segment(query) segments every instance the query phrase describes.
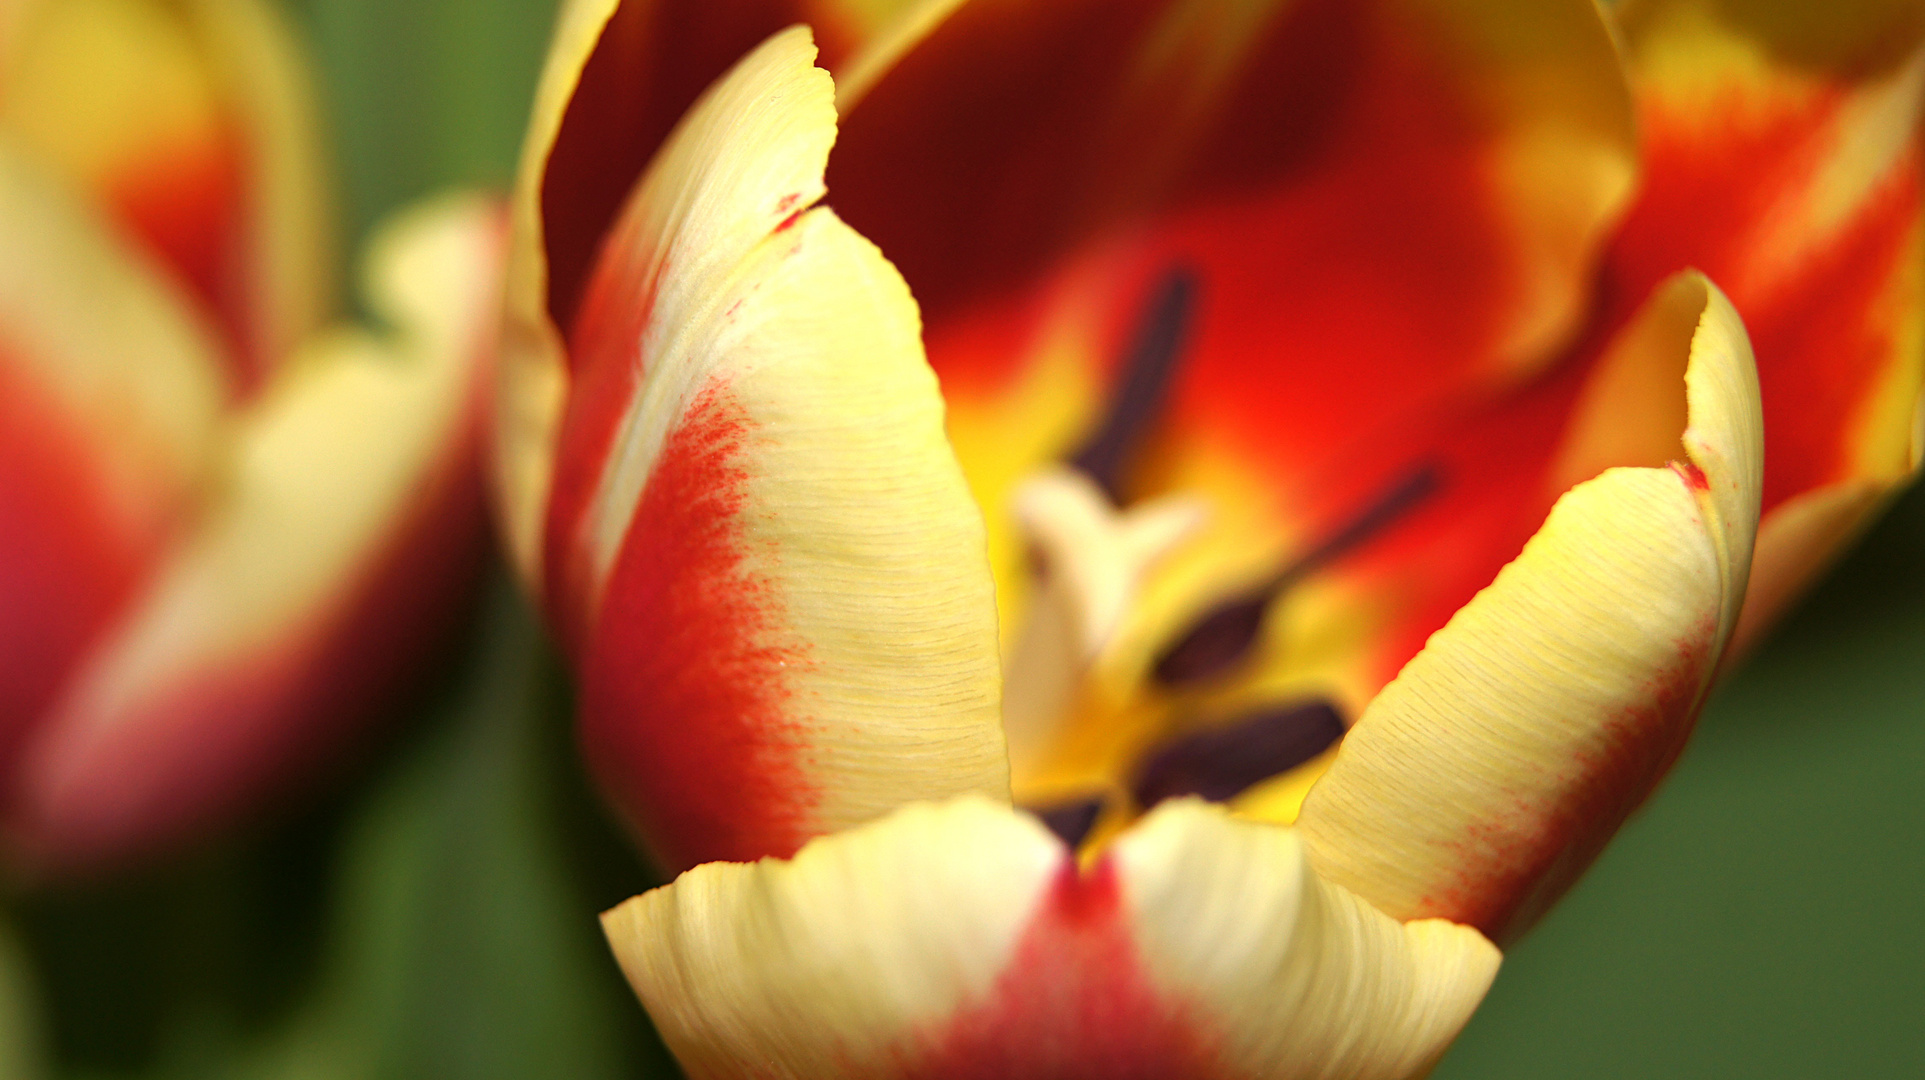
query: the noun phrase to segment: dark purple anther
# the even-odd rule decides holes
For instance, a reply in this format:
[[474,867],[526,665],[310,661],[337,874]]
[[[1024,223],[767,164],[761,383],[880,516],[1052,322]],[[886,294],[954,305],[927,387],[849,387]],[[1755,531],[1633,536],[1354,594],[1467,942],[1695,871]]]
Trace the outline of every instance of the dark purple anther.
[[1103,808],[1104,801],[1100,796],[1055,804],[1046,807],[1029,809],[1049,829],[1073,849],[1080,845],[1093,827]]
[[1103,424],[1068,461],[1092,478],[1119,505],[1124,504],[1120,477],[1137,445],[1158,416],[1168,392],[1170,380],[1189,333],[1198,290],[1198,277],[1191,269],[1179,266],[1166,272],[1138,326]]
[[1259,710],[1230,724],[1192,732],[1165,743],[1144,761],[1132,791],[1139,805],[1146,809],[1167,798],[1194,795],[1213,801],[1226,801],[1256,784],[1311,760],[1342,738],[1346,728],[1334,705],[1320,701]]
[[1209,610],[1160,655],[1152,671],[1156,681],[1169,687],[1213,677],[1230,669],[1250,651],[1260,632],[1264,614],[1270,602],[1317,569],[1365,541],[1436,490],[1441,480],[1437,466],[1424,464],[1337,531],[1255,589]]

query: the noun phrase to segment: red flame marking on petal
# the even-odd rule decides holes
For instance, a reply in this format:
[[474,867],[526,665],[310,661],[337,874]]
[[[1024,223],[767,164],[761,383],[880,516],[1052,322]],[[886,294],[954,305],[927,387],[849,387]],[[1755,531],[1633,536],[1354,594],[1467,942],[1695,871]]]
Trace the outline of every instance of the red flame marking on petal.
[[740,458],[751,424],[724,385],[705,388],[666,443],[650,477],[608,586],[594,633],[585,645],[581,675],[581,736],[587,758],[604,787],[666,864],[678,869],[709,860],[750,861],[765,855],[788,856],[807,838],[815,794],[802,759],[806,742],[789,681],[808,661],[807,645],[784,634],[782,604],[775,585],[750,566],[740,520],[747,504],[747,474]]
[[952,1017],[925,1050],[913,1056],[902,1074],[922,1080],[1082,1080],[1164,1080],[1171,1077],[1203,1079],[1221,1074],[1207,1039],[1181,1006],[1156,991],[1142,966],[1114,865],[1104,859],[1087,875],[1079,874],[1073,859],[1068,859],[1015,947],[1009,964],[987,997]]

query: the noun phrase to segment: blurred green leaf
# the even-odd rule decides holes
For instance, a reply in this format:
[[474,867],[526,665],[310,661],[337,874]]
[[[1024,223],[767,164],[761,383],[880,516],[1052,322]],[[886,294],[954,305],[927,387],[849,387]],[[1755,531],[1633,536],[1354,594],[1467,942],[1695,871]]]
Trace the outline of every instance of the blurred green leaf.
[[42,1019],[36,978],[9,922],[0,915],[0,1080],[38,1080],[45,1075],[45,1060],[41,1037]]

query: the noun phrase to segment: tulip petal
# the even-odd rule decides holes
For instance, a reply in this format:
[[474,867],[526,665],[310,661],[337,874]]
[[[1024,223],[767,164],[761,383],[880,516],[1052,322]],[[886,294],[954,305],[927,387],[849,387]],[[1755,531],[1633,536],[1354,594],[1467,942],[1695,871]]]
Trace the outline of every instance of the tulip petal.
[[334,314],[337,262],[332,194],[327,180],[332,166],[324,150],[313,76],[279,7],[256,0],[195,0],[190,8],[235,120],[245,154],[242,166],[243,197],[238,248],[212,298],[217,307],[238,309],[241,361],[263,379]]
[[942,432],[942,402],[919,345],[916,305],[886,260],[817,201],[835,119],[829,75],[816,68],[806,28],[775,35],[706,96],[655,161],[610,240],[575,337],[579,372],[549,517],[549,601],[578,658],[584,746],[600,780],[668,864],[790,853],[809,837],[869,819],[909,800],[975,790],[1007,797],[992,586],[983,555],[982,523]]
[[178,291],[52,177],[5,146],[0,146],[0,357],[0,551],[0,769],[10,763],[18,740],[38,717],[71,664],[134,590],[188,514],[220,441],[220,409],[227,390],[216,348]]
[[801,21],[813,24],[829,66],[858,42],[891,26],[914,2],[907,0],[570,0],[562,4],[526,134],[513,202],[514,232],[493,468],[510,555],[527,585],[540,587],[540,536],[556,446],[569,393],[569,365],[564,344],[605,235],[645,167],[699,94],[774,31]]
[[268,792],[368,718],[383,693],[435,642],[481,562],[482,514],[476,458],[482,364],[494,330],[503,229],[495,206],[462,197],[411,212],[384,229],[369,254],[367,289],[371,307],[394,328],[389,338],[342,330],[316,341],[269,386],[235,431],[232,461],[204,517],[68,688],[26,753],[4,809],[12,857],[40,872],[74,872],[117,862],[233,813]]
[[1120,839],[1112,857],[1081,873],[1061,843],[1032,818],[979,799],[910,806],[875,824],[809,844],[790,862],[707,865],[605,914],[604,927],[632,984],[691,1077],[1138,1077],[1406,1077],[1435,1060],[1479,1001],[1497,967],[1497,951],[1473,931],[1434,920],[1402,926],[1310,872],[1297,838],[1287,830],[1229,821],[1220,810],[1192,802],[1171,803]]
[[1727,301],[1702,278],[1687,275],[1661,291],[1654,309],[1695,293],[1699,313],[1685,377],[1690,423],[1682,439],[1686,463],[1667,468],[1615,468],[1566,492],[1522,553],[1448,623],[1377,697],[1352,729],[1297,819],[1318,870],[1398,918],[1441,917],[1477,926],[1501,942],[1519,934],[1569,886],[1668,768],[1686,739],[1742,604],[1757,513],[1762,453],[1755,373],[1741,322]]
[[226,334],[237,382],[250,389],[328,314],[333,274],[315,111],[299,56],[277,13],[259,0],[194,0],[177,6],[144,0],[65,0],[34,5],[23,17],[17,60],[6,68],[7,84],[0,92],[0,128],[95,197],[172,272]]
[[[1769,431],[1755,606],[1748,607],[1737,648],[1740,652],[1827,565],[1839,539],[1852,535],[1917,466],[1914,427],[1925,363],[1925,14],[1916,4],[1875,0],[1822,8],[1738,0],[1653,0],[1625,5],[1622,17],[1642,130],[1646,185],[1606,263],[1606,291],[1634,298],[1664,275],[1692,265],[1719,281],[1744,319],[1756,352]],[[1825,527],[1815,529],[1811,499],[1827,502]],[[1781,513],[1804,521],[1778,524]]]

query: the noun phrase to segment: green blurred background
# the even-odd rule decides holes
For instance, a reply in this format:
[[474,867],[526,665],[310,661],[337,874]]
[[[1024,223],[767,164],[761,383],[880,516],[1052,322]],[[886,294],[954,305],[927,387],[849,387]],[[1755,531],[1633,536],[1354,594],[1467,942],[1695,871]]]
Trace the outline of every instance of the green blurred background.
[[[568,751],[566,688],[524,608],[498,580],[483,598],[476,636],[408,713],[417,717],[342,771],[332,795],[186,860],[112,885],[15,900],[0,917],[0,1078],[603,1078],[674,1074],[601,945],[591,915],[652,882],[598,812]],[[1509,956],[1491,997],[1436,1076],[1440,1080],[1528,1077],[1698,1078],[1925,1077],[1925,796],[1925,496],[1909,496],[1717,697],[1672,779],[1559,909]],[[288,0],[316,58],[340,156],[342,214],[352,237],[407,199],[450,184],[505,186],[552,14],[552,0]]]

